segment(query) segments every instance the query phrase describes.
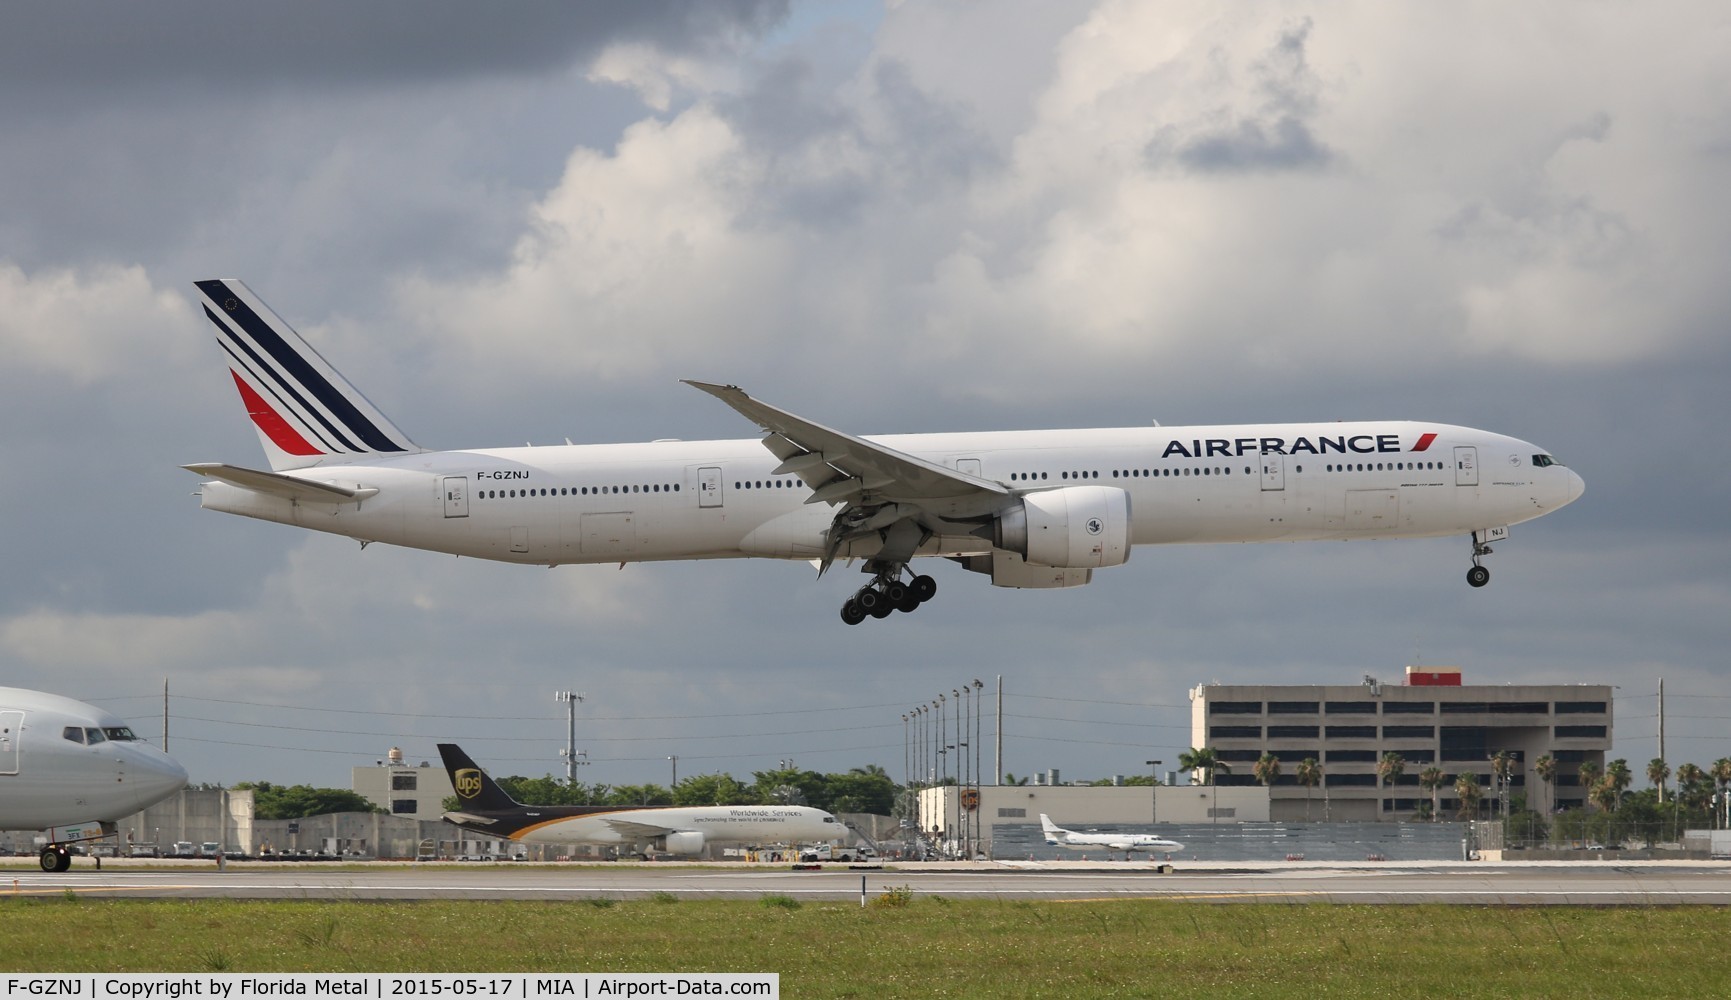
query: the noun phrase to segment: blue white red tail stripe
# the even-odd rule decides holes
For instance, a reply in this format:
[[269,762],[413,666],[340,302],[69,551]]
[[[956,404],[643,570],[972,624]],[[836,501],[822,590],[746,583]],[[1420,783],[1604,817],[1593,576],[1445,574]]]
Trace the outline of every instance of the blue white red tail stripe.
[[231,374],[275,469],[298,468],[362,454],[398,454],[418,452],[418,448],[290,327],[250,292],[243,283],[233,280],[204,280],[195,283],[205,300],[204,311],[218,332],[218,341],[231,360]]

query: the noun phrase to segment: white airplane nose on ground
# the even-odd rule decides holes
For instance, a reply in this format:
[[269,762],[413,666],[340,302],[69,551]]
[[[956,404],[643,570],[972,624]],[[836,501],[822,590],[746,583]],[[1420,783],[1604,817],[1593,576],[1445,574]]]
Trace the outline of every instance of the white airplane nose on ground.
[[142,810],[176,793],[187,784],[188,775],[184,767],[165,753],[146,750],[127,762],[127,771],[133,794],[137,800],[136,810]]

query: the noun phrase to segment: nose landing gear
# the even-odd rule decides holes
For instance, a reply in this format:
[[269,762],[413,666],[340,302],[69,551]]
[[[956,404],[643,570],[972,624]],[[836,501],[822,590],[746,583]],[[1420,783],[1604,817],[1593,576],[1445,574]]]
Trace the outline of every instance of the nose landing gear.
[[1493,540],[1506,540],[1508,529],[1504,527],[1474,532],[1471,537],[1473,551],[1472,558],[1473,565],[1467,573],[1467,581],[1473,588],[1482,588],[1489,582],[1490,574],[1488,569],[1480,564],[1481,557],[1492,554],[1493,550],[1488,543]]
[[934,596],[937,588],[936,581],[928,575],[916,575],[905,581],[901,577],[907,568],[905,564],[895,564],[879,570],[873,582],[863,587],[842,606],[840,613],[843,621],[850,625],[860,624],[867,617],[884,618],[897,611],[910,613]]

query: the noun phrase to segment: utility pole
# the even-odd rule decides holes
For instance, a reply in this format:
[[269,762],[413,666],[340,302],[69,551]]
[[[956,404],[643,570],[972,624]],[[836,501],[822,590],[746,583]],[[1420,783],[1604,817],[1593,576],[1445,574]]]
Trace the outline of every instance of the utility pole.
[[1004,772],[1002,766],[1003,712],[1003,686],[1002,675],[997,675],[995,739],[994,785],[1001,784]]
[[169,679],[165,677],[163,688],[163,740],[162,749],[167,754],[169,747]]
[[583,702],[585,697],[583,693],[575,693],[571,691],[556,691],[555,695],[556,701],[566,703],[568,707],[568,744],[562,755],[566,761],[568,786],[574,787],[576,783],[577,753],[575,746],[575,708],[577,704]]
[[1145,761],[1151,770],[1151,823],[1157,824],[1157,787],[1159,783],[1157,773],[1157,769],[1163,762],[1157,759],[1153,759]]
[[678,755],[674,755],[668,755],[667,759],[671,762],[672,770],[672,784],[669,791],[677,787],[677,767]]
[[[1660,760],[1664,761],[1666,750],[1665,727],[1665,702],[1663,678],[1659,677],[1658,683],[1658,756]],[[1665,783],[1661,781],[1658,788],[1658,803],[1663,806],[1665,799]]]

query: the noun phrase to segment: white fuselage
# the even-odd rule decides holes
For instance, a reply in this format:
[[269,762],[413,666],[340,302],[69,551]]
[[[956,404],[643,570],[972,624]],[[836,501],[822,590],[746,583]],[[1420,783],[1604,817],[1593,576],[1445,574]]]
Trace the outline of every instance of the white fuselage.
[[126,722],[94,706],[60,696],[11,687],[0,687],[0,830],[41,830],[84,823],[111,823],[138,812],[176,793],[187,783],[187,772],[162,750],[134,738]]
[[1075,850],[1104,847],[1111,850],[1132,851],[1175,851],[1184,849],[1182,843],[1145,834],[1084,834],[1065,831],[1048,836],[1047,844]]
[[[1429,537],[1462,534],[1526,521],[1557,509],[1581,494],[1581,478],[1529,443],[1495,433],[1448,425],[1387,421],[1377,422],[924,434],[872,437],[869,441],[1025,494],[1085,484],[1120,488],[1130,496],[1132,544],[1150,544]],[[544,565],[738,557],[819,559],[833,512],[795,475],[773,475],[777,460],[755,439],[442,451],[292,470],[291,477],[378,492],[339,505],[301,502],[212,481],[200,487],[203,507],[357,538],[478,558]],[[918,547],[919,556],[989,553],[992,542],[974,533],[935,534]],[[877,547],[855,540],[839,554],[870,557]]]
[[623,833],[611,821],[623,820],[661,827],[672,833],[702,833],[704,843],[766,844],[826,841],[841,838],[848,832],[833,816],[821,810],[805,806],[741,805],[737,806],[672,807],[555,818],[522,828],[511,838],[525,843],[623,845],[643,841],[645,836]]

